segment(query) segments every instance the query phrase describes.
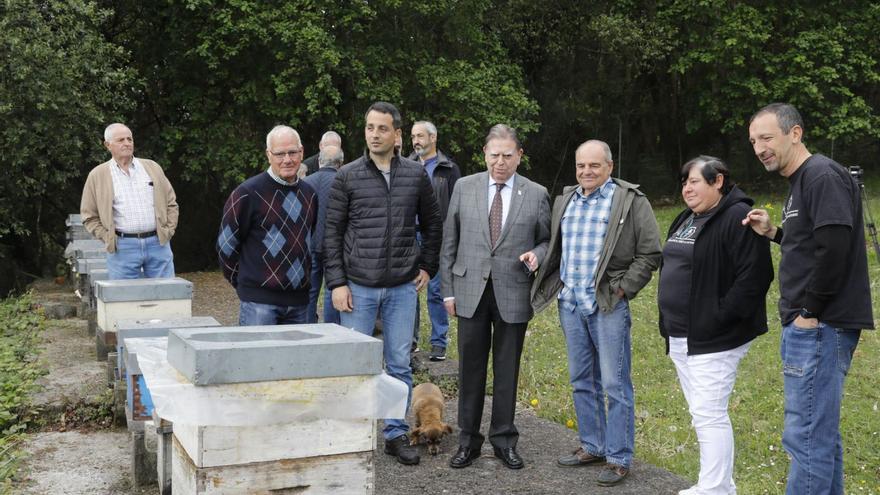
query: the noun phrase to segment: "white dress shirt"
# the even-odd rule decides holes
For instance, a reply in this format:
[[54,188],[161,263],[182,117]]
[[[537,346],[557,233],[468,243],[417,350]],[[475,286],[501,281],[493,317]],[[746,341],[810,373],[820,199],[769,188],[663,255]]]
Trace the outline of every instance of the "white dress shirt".
[[156,216],[154,206],[154,186],[152,180],[142,164],[135,157],[129,167],[127,173],[122,170],[115,160],[111,159],[110,163],[114,194],[113,205],[113,219],[116,231],[133,234],[156,231]]

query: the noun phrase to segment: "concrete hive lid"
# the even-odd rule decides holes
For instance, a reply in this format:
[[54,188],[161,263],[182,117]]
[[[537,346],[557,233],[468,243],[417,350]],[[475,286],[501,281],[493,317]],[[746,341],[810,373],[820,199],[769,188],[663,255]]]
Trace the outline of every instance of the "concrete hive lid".
[[167,361],[194,384],[203,385],[359,375],[375,375],[382,371],[382,341],[335,324],[292,325],[200,328],[196,329],[172,329],[168,336]]
[[106,254],[106,247],[103,241],[95,239],[88,239],[84,240],[74,240],[69,242],[66,247],[64,254],[67,259],[75,256],[76,250],[101,250],[105,256]]
[[117,334],[117,342],[124,344],[125,338],[164,337],[168,335],[169,330],[173,328],[188,328],[219,327],[220,323],[212,317],[200,316],[202,317],[176,318],[159,318],[125,319],[118,320],[116,324]]
[[95,295],[97,299],[105,303],[112,302],[146,301],[161,300],[192,299],[192,283],[179,277],[172,278],[152,278],[117,280],[106,280],[95,282]]
[[89,277],[89,282],[91,287],[95,287],[96,282],[99,281],[108,280],[109,277],[107,268],[98,268],[92,269],[90,266]]
[[76,260],[75,266],[77,273],[88,274],[91,267],[100,268],[106,268],[106,258],[80,258]]

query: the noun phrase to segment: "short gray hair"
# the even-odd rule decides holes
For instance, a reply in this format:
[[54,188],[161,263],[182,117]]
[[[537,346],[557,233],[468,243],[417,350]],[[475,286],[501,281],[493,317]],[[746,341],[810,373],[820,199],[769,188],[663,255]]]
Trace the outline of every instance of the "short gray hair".
[[420,125],[424,126],[429,135],[437,136],[437,128],[432,122],[428,121],[418,121],[413,124],[413,127]]
[[120,123],[116,122],[118,123],[112,123],[105,128],[104,133],[104,142],[110,142],[110,141],[112,137],[112,131],[114,127],[121,126],[127,128],[129,128],[124,124]]
[[504,124],[495,124],[490,130],[485,140],[485,146],[493,139],[509,139],[515,142],[517,149],[522,149],[522,144],[518,137],[517,132],[514,128]]
[[338,141],[341,147],[342,141],[342,137],[336,132],[331,130],[324,133],[321,138],[319,142],[319,146],[329,140],[334,139]]
[[328,156],[325,150],[320,150],[318,160],[319,168],[323,168],[329,166],[331,166],[338,169],[344,162],[344,153],[341,148],[337,148],[335,153]]
[[271,142],[277,137],[284,134],[292,134],[301,145],[302,143],[298,132],[294,129],[288,126],[284,125],[277,125],[270,130],[266,137],[266,144],[267,150],[271,148]]
[[592,139],[584,142],[576,148],[576,153],[584,147],[588,145],[593,144],[597,145],[601,147],[605,155],[606,161],[609,163],[613,163],[613,158],[611,150],[609,146],[606,142],[600,140]]
[[799,112],[793,105],[786,103],[772,103],[762,108],[752,115],[749,122],[750,125],[757,117],[767,113],[775,114],[780,128],[785,135],[789,134],[792,128],[796,125],[804,129],[804,124],[803,119]]

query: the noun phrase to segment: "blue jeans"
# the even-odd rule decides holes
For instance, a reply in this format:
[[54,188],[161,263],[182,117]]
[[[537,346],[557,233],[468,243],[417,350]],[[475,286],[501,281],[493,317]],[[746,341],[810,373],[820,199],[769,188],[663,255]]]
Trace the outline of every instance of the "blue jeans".
[[246,326],[272,325],[289,324],[302,324],[306,323],[308,305],[290,306],[282,306],[252,302],[241,301],[240,305],[239,326]]
[[[388,375],[404,382],[409,390],[407,410],[410,404],[412,385],[412,375],[410,365],[410,350],[412,331],[417,299],[415,284],[409,282],[395,287],[381,288],[368,287],[349,282],[352,298],[353,312],[340,312],[341,325],[367,335],[373,335],[377,314],[381,317],[383,328],[383,351],[386,371]],[[383,434],[387,441],[407,433],[409,426],[404,419],[386,419]]]
[[[426,295],[429,317],[431,321],[431,332],[430,345],[440,347],[446,350],[447,344],[447,337],[449,326],[448,314],[447,314],[441,293],[441,278],[439,272],[430,280],[427,287]],[[417,298],[417,304],[413,337],[413,343],[418,344],[419,339],[420,317],[420,302]],[[417,232],[417,241],[421,247],[422,241],[421,232]]]
[[144,239],[132,238],[124,238],[117,236],[116,243],[116,252],[107,254],[107,262],[108,278],[112,280],[121,279],[152,278],[173,278],[175,274],[170,241],[163,246],[159,242],[158,236],[152,236]]
[[[573,388],[573,399],[577,420],[579,438],[585,451],[593,455],[606,457],[607,462],[622,466],[629,467],[632,461],[634,450],[634,394],[631,376],[631,322],[628,302],[622,299],[610,313],[604,313],[598,310],[589,315],[577,306],[572,310],[566,310],[561,303],[559,309],[560,320],[566,339],[570,380]],[[606,416],[606,395],[609,409]]]
[[839,430],[840,408],[843,396],[844,381],[860,336],[860,330],[847,330],[832,327],[820,322],[819,327],[812,329],[802,329],[791,323],[783,326],[781,349],[784,379],[785,413],[783,437],[783,446],[791,457],[786,493],[790,495],[843,494],[843,448]]
[[[429,316],[431,321],[431,330],[430,345],[440,347],[446,350],[447,344],[447,337],[449,326],[448,315],[445,308],[441,294],[441,278],[439,272],[428,282],[426,296]],[[420,301],[418,301],[416,312],[413,342],[417,344],[419,339],[420,315]]]
[[[324,268],[322,255],[312,253],[312,268],[311,273],[307,323],[318,323],[317,305],[319,296],[322,287]],[[323,319],[323,323],[339,323],[339,312],[333,307],[331,293],[329,290],[325,290],[324,298]]]

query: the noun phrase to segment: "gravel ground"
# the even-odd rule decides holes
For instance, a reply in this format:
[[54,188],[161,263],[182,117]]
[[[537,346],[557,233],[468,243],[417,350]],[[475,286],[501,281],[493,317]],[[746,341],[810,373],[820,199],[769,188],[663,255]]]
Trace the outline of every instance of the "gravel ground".
[[13,493],[24,495],[87,495],[139,495],[154,494],[158,491],[155,485],[136,489],[131,488],[130,475],[130,465],[131,461],[129,433],[123,429],[84,432],[44,432],[30,435],[25,448],[29,456],[27,466],[28,476],[14,485]]
[[[416,466],[402,466],[392,457],[383,453],[384,444],[380,437],[375,455],[376,494],[388,495],[437,494],[556,494],[673,495],[691,485],[675,475],[652,465],[636,461],[629,476],[624,483],[612,488],[599,487],[595,482],[601,467],[595,466],[564,468],[556,466],[556,459],[560,456],[569,453],[577,447],[576,433],[558,424],[538,418],[530,408],[519,406],[515,422],[520,433],[517,449],[526,465],[522,470],[510,470],[494,457],[492,447],[487,442],[483,445],[481,457],[465,469],[453,469],[447,466],[457,447],[457,430],[443,440],[440,454],[431,457],[421,446],[421,463]],[[446,403],[446,421],[455,426],[457,403],[453,398]],[[484,413],[482,430],[485,435],[488,430],[491,398],[487,398]]]
[[212,272],[192,272],[177,275],[192,282],[194,286],[193,299],[193,316],[208,316],[213,317],[223,325],[238,325],[239,302],[235,290],[223,277],[220,271]]

